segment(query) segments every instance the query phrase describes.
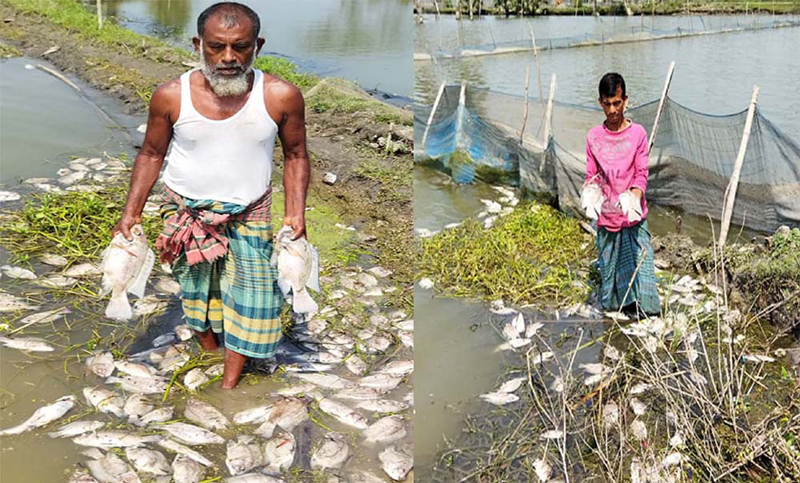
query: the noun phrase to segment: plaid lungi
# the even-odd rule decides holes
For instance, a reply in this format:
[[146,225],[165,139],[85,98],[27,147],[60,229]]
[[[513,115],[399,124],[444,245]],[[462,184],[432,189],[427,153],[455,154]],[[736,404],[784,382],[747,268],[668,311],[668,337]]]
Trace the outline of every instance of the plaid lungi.
[[598,267],[601,278],[601,302],[604,309],[617,310],[636,302],[640,311],[650,315],[661,313],[653,262],[653,253],[646,219],[638,224],[613,233],[600,226],[597,231],[596,244],[598,251]]
[[[204,228],[226,239],[226,251],[210,260],[190,264],[185,249],[172,262],[173,273],[181,287],[182,306],[187,324],[197,331],[205,331],[210,328],[222,337],[225,348],[252,358],[267,358],[273,356],[281,337],[280,313],[283,301],[282,294],[277,284],[277,270],[269,264],[273,248],[271,222],[269,218],[270,199],[260,199],[259,216],[247,217],[249,206],[207,200],[196,200],[184,198],[168,191],[171,201],[161,206],[161,216],[167,221],[164,234],[180,232],[174,224],[182,218],[187,224],[185,213],[191,214],[191,222],[219,220],[218,215],[231,215],[221,224]],[[185,209],[180,208],[181,200]]]

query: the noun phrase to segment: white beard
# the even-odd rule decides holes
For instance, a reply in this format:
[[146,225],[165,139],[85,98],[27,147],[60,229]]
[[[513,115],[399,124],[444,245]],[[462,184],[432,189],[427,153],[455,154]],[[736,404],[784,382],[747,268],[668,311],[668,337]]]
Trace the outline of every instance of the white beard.
[[251,58],[243,73],[233,76],[227,76],[219,74],[214,67],[208,64],[202,50],[202,43],[200,58],[201,71],[207,79],[212,90],[217,96],[224,97],[239,96],[248,92],[249,88],[249,76],[252,71],[254,58]]

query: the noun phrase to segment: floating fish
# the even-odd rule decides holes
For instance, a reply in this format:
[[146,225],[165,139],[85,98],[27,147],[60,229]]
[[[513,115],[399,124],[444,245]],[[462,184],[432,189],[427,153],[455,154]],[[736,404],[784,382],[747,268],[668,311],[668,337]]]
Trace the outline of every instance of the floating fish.
[[630,427],[631,433],[638,441],[644,441],[647,437],[647,429],[643,422],[637,419],[631,423]]
[[25,351],[36,352],[51,352],[56,349],[44,340],[39,338],[13,338],[15,339],[0,336],[0,343],[9,348]]
[[173,406],[169,406],[156,409],[144,415],[139,420],[132,422],[138,426],[145,426],[149,424],[166,422],[173,418],[174,410]]
[[541,483],[547,482],[549,480],[552,473],[552,468],[550,464],[543,458],[539,458],[534,461],[532,465],[535,473],[537,477]]
[[561,439],[564,435],[563,431],[557,430],[550,430],[543,433],[539,436],[539,439]]
[[21,197],[19,193],[17,193],[9,191],[0,191],[0,202],[15,201],[20,199]]
[[340,433],[334,432],[330,432],[325,435],[323,444],[315,451],[311,454],[310,464],[311,468],[317,470],[338,469],[342,467],[349,457],[350,453],[349,447],[345,439]]
[[645,414],[646,410],[646,406],[643,402],[636,398],[632,398],[629,403],[633,411],[636,416],[641,416]]
[[161,394],[165,392],[168,386],[167,381],[162,379],[137,377],[127,375],[129,376],[115,377],[110,377],[105,380],[106,384],[119,383],[124,390],[130,392],[134,392],[146,394]]
[[99,268],[94,265],[90,263],[81,263],[83,264],[74,265],[69,268],[63,272],[63,275],[70,277],[74,277],[79,278],[84,277],[88,277],[102,274],[102,272]]
[[14,427],[0,431],[0,435],[14,435],[23,433],[32,429],[44,426],[64,416],[75,404],[75,396],[69,395],[56,400],[53,404],[44,406],[38,409],[24,422]]
[[413,467],[413,458],[405,453],[396,450],[394,446],[390,446],[383,451],[378,455],[383,471],[395,481],[404,481]]
[[230,425],[230,422],[224,414],[209,404],[197,399],[192,398],[187,400],[184,412],[186,419],[195,423],[209,430],[223,429]]
[[184,454],[178,454],[172,463],[173,479],[175,483],[198,483],[202,480],[205,470],[198,463],[188,456]]
[[154,404],[148,399],[146,395],[137,393],[128,397],[123,408],[125,415],[129,417],[129,420],[133,421],[151,412],[154,408]]
[[225,462],[230,474],[234,476],[243,474],[258,467],[262,466],[266,463],[261,449],[255,441],[255,437],[251,435],[240,435],[236,441],[231,440],[227,443],[226,456]]
[[290,433],[283,433],[268,440],[264,447],[265,460],[269,463],[263,470],[265,473],[279,475],[290,467],[294,460],[296,445],[294,436]]
[[225,440],[217,434],[197,426],[184,423],[177,422],[175,423],[159,425],[159,427],[181,442],[190,446],[208,444],[224,444]]
[[160,452],[144,448],[137,448],[129,447],[124,451],[127,458],[139,472],[147,473],[158,476],[162,476],[171,474],[172,470],[165,456]]
[[102,428],[107,423],[99,421],[76,421],[62,426],[56,431],[48,433],[48,436],[52,438],[61,438],[72,437]]
[[111,299],[106,310],[106,316],[113,319],[126,320],[132,319],[133,313],[126,294],[131,293],[141,299],[144,295],[146,283],[155,262],[155,255],[148,245],[147,238],[141,225],[136,224],[131,229],[132,241],[127,241],[121,232],[116,233],[103,258],[102,267],[103,278],[102,282],[101,297],[111,293]]
[[345,404],[329,398],[323,398],[318,402],[320,410],[332,416],[342,423],[357,429],[365,429],[369,426],[367,418]]
[[742,356],[742,360],[748,362],[764,363],[767,362],[774,362],[777,360],[774,358],[766,355],[750,354],[746,354]]
[[102,483],[139,483],[141,481],[132,468],[120,458],[112,452],[108,452],[101,459],[89,460],[86,464],[95,478]]
[[106,431],[98,431],[81,435],[72,439],[72,441],[79,445],[103,448],[112,448],[135,447],[143,446],[147,443],[157,442],[163,438],[158,435],[143,436],[124,431],[114,430],[108,430]]
[[615,401],[610,401],[603,406],[602,419],[603,425],[607,428],[615,426],[619,423],[620,415],[620,410],[618,405]]
[[19,297],[5,292],[0,291],[0,313],[14,312],[22,310],[39,310],[40,306],[31,305]]
[[210,380],[208,376],[203,372],[203,369],[199,368],[194,368],[188,372],[184,378],[184,384],[189,391],[194,392],[196,391],[198,387],[204,384]]
[[292,299],[293,311],[297,313],[304,313],[317,312],[319,308],[308,292],[308,287],[319,293],[319,257],[316,249],[303,237],[292,240],[294,232],[290,226],[283,226],[276,235],[275,248],[273,254],[272,265],[278,267],[278,284],[285,297],[292,292]]
[[17,279],[30,280],[34,280],[38,277],[31,271],[27,269],[20,267],[8,265],[1,265],[0,270],[4,275],[10,278]]
[[394,413],[403,411],[409,408],[409,405],[403,402],[387,400],[373,400],[371,401],[363,401],[356,405],[357,408],[379,413]]
[[151,379],[158,377],[155,369],[144,364],[120,360],[113,363],[119,372],[132,376]]
[[527,381],[528,377],[518,377],[509,380],[503,383],[497,392],[502,393],[512,393],[516,391],[523,383]]
[[[214,463],[196,451],[170,439],[162,439],[156,444],[166,449],[187,457],[198,463],[208,467],[214,466]],[[174,463],[173,468],[174,470]]]
[[365,438],[365,443],[371,445],[379,443],[384,444],[388,444],[399,440],[405,437],[407,433],[402,417],[394,415],[395,416],[387,416],[378,420],[366,429],[362,433]]
[[482,399],[492,404],[497,406],[501,406],[518,401],[519,397],[513,393],[499,392],[491,392],[478,396]]
[[427,290],[433,288],[434,284],[434,282],[429,278],[423,278],[419,280],[418,284],[420,288]]

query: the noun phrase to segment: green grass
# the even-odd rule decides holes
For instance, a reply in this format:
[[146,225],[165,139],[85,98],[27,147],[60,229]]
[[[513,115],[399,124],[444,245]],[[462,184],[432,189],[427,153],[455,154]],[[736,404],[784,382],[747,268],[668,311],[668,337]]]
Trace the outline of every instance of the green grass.
[[409,190],[412,188],[412,172],[413,167],[411,162],[405,162],[383,163],[376,159],[364,158],[356,170],[357,175],[370,180],[375,181],[381,184],[382,194],[385,197],[396,202],[408,201]]
[[293,84],[302,90],[305,90],[312,87],[318,83],[320,79],[316,76],[311,74],[299,73],[295,64],[286,59],[276,57],[262,56],[255,59],[254,67],[263,71],[281,78]]
[[460,226],[422,241],[422,256],[419,265],[419,276],[429,276],[455,296],[472,296],[493,299],[501,298],[512,303],[534,303],[560,306],[585,301],[590,289],[589,280],[590,267],[588,262],[592,257],[593,247],[590,237],[582,232],[577,220],[571,219],[549,206],[522,202],[511,214],[497,220],[493,229],[485,230],[479,220],[470,219]]
[[0,43],[0,58],[7,59],[7,58],[18,57],[23,55],[21,51],[15,47],[2,43]]
[[[0,241],[11,250],[12,254],[21,260],[27,260],[39,253],[49,252],[65,256],[70,263],[95,258],[107,246],[111,239],[111,230],[119,220],[125,201],[127,187],[121,185],[98,193],[68,192],[61,194],[48,193],[30,195],[21,210],[16,213],[16,222],[4,223],[0,230]],[[161,223],[158,217],[144,215],[143,224],[146,233],[153,243],[161,229]]]
[[306,100],[308,109],[318,113],[329,112],[335,113],[350,114],[358,112],[369,112],[376,123],[392,123],[409,126],[413,126],[413,116],[398,109],[366,96],[356,95],[347,91],[345,86],[340,86],[342,82],[327,82],[315,88],[315,93]]

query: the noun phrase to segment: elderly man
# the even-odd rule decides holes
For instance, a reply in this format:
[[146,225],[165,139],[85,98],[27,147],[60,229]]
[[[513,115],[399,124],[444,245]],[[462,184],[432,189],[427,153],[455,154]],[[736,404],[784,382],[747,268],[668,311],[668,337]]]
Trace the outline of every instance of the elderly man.
[[199,17],[194,45],[201,57],[202,66],[158,87],[152,97],[145,141],[135,161],[128,198],[121,219],[114,229],[130,239],[130,228],[140,221],[141,212],[166,158],[168,163],[163,176],[168,201],[161,210],[166,226],[157,243],[162,261],[170,263],[181,288],[184,315],[205,350],[217,350],[219,336],[225,348],[223,388],[235,388],[247,358],[271,358],[282,335],[279,317],[283,298],[276,282],[277,272],[269,263],[272,250],[272,230],[270,218],[274,138],[279,135],[284,153],[285,224],[292,227],[295,238],[305,235],[305,202],[310,169],[305,137],[304,102],[301,92],[292,84],[251,67],[265,40],[259,36],[260,20],[251,8],[234,2],[222,2],[207,8]]
[[601,277],[601,301],[603,308],[651,315],[660,313],[660,304],[656,287],[652,250],[646,218],[647,208],[645,197],[648,175],[648,140],[644,127],[624,118],[627,97],[624,79],[618,73],[608,73],[602,77],[599,86],[599,102],[606,116],[605,122],[591,129],[587,135],[586,148],[587,169],[584,195],[593,188],[597,194],[595,203],[590,203],[590,216],[597,217],[597,232],[598,266]]

